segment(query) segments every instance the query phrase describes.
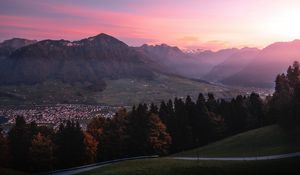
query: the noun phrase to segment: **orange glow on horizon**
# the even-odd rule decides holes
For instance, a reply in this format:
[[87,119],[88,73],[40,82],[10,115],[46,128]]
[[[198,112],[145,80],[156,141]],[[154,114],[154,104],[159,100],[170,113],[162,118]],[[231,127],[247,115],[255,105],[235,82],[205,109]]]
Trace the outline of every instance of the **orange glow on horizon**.
[[[146,0],[134,2],[129,0],[125,0],[118,3],[108,1],[104,2],[91,0],[84,3],[78,0],[70,2],[54,0],[37,1],[31,0],[17,1],[19,0],[3,0],[0,10],[0,40],[9,39],[13,37],[20,37],[32,39],[61,39],[76,40],[102,33],[106,33],[115,37],[125,42],[130,45],[138,46],[144,43],[151,44],[159,44],[164,43],[182,48],[219,50],[217,49],[236,47],[240,48],[245,46],[262,48],[274,42],[281,41],[288,41],[300,38],[300,24],[297,20],[300,19],[300,1],[294,0],[280,0],[276,1],[270,0],[261,1],[257,0],[250,1],[242,0],[237,2],[233,0],[223,1],[214,0],[182,1],[170,1]],[[8,3],[11,9],[5,8]]]

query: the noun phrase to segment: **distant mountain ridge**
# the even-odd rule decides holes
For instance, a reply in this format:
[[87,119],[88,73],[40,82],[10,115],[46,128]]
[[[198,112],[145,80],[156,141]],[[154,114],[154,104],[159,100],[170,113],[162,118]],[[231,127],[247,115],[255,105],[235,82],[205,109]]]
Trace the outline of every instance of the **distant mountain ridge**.
[[171,72],[180,75],[190,78],[196,79],[200,79],[207,73],[216,65],[220,63],[232,54],[236,53],[240,49],[224,49],[216,52],[205,50],[206,51],[190,52],[184,52],[177,47],[171,46],[165,44],[157,45],[149,45],[145,44],[140,47],[134,48],[139,51],[145,55],[153,61],[163,66]]
[[165,44],[157,45],[149,45],[145,44],[140,47],[135,47],[134,49],[144,55],[153,62],[157,65],[155,66],[160,65],[162,69],[166,72],[179,75],[188,76],[188,71],[190,70],[182,69],[187,65],[193,64],[196,62],[191,57],[183,52],[177,47],[170,46]]
[[183,52],[177,47],[172,47],[165,44],[153,46],[144,45],[139,48],[141,50],[150,58],[154,61],[162,65],[175,73],[189,78],[205,80],[209,82],[214,82],[234,86],[238,86],[266,88],[272,88],[274,85],[274,78],[279,73],[285,71],[287,67],[295,61],[300,61],[300,40],[295,40],[290,42],[280,42],[274,43],[262,49],[252,48],[248,48],[236,49],[238,48],[225,49],[217,51],[212,51],[208,50],[193,52]]
[[139,78],[153,78],[154,73],[142,60],[143,57],[124,43],[106,34],[102,34],[92,37],[72,42],[64,40],[44,40],[21,48],[14,51],[8,58],[1,61],[0,68],[0,84],[32,84],[42,82],[51,79],[70,83],[79,82],[89,82],[95,84],[104,84],[103,79],[108,78],[136,77]]
[[13,39],[2,41],[4,42],[0,43],[0,58],[5,58],[9,56],[15,50],[28,45],[33,44],[37,42],[36,40],[30,40],[18,38],[13,38]]
[[216,65],[220,64],[228,58],[238,52],[239,52],[239,49],[235,48],[231,48],[227,49],[223,49],[218,51],[214,51],[206,50],[192,54],[190,55],[192,56],[198,61],[201,66],[199,68],[197,76],[199,76],[202,78],[213,69]]
[[257,56],[241,71],[229,77],[222,80],[223,83],[230,85],[248,86],[257,87],[274,87],[274,82],[276,75],[280,73],[285,71],[288,67],[290,65],[295,61],[300,62],[300,40],[295,40],[290,42],[278,42],[270,45],[261,50]]
[[171,75],[212,82],[222,83],[228,85],[238,86],[271,87],[274,85],[273,81],[278,72],[282,72],[294,61],[299,61],[300,57],[300,40],[296,40],[289,42],[280,42],[274,43],[261,50],[254,48],[245,48],[239,49],[235,48],[225,49],[217,51],[203,50],[198,50],[195,52],[185,52],[174,46],[170,46],[166,44],[154,45],[149,45],[145,44],[140,47],[131,47],[119,40],[104,33],[95,36],[76,41],[58,40],[47,40],[39,41],[16,38],[0,43],[0,85],[19,84],[33,84],[49,80],[57,80],[68,83],[85,82],[92,84],[98,84],[100,88],[105,86],[104,79],[135,78],[152,79],[157,74]]
[[216,82],[220,81],[237,73],[244,69],[255,57],[259,54],[260,50],[256,48],[243,48],[238,51],[227,58],[221,63],[213,67],[213,69],[203,77],[203,79],[213,81],[211,82]]

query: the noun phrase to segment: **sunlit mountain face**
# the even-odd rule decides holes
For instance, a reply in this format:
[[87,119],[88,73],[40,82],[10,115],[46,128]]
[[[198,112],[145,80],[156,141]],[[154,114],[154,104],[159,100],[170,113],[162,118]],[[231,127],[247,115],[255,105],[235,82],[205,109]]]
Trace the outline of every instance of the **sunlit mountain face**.
[[27,0],[2,0],[0,7],[0,40],[4,40],[16,37],[32,39],[58,39],[77,40],[102,33],[107,33],[120,39],[131,46],[139,46],[143,44],[159,44],[164,43],[184,49],[203,49],[216,50],[235,47],[242,48],[246,46],[262,48],[272,43],[279,41],[290,41],[299,38],[300,26],[298,22],[300,15],[299,9],[300,5],[300,1],[294,0],[280,0],[275,2],[271,0],[259,1],[261,0],[245,1],[211,1],[207,0],[191,1],[176,1],[140,0],[106,1],[90,0],[86,1],[76,0],[72,1],[48,0],[41,1]]

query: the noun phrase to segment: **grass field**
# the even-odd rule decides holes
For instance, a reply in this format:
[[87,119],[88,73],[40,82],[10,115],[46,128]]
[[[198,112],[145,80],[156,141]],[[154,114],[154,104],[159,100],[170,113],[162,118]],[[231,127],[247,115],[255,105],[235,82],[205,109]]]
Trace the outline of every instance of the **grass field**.
[[161,158],[157,159],[145,160],[128,161],[104,167],[80,174],[83,175],[191,175],[208,174],[213,175],[218,174],[285,174],[289,174],[300,170],[299,164],[300,158],[296,158],[267,161],[196,161],[176,160],[172,160],[165,158]]
[[132,79],[105,80],[107,85],[106,89],[102,92],[98,91],[95,92],[85,88],[85,84],[78,83],[74,85],[65,84],[60,82],[53,81],[45,82],[41,84],[32,85],[8,86],[0,86],[0,100],[1,104],[30,104],[34,103],[37,104],[68,103],[93,103],[111,105],[119,105],[130,106],[142,102],[159,102],[163,100],[173,99],[175,97],[184,97],[190,95],[196,98],[200,92],[204,93],[213,92],[218,97],[231,97],[235,96],[239,93],[235,90],[234,90],[220,86],[212,85],[207,83],[194,81],[187,79],[162,75],[158,75],[154,80]]
[[299,129],[291,130],[287,130],[283,129],[277,125],[273,125],[253,130],[233,136],[206,146],[199,148],[176,154],[174,156],[190,156],[211,157],[217,157],[240,156],[260,156],[276,154],[288,153],[293,152],[300,151],[300,134]]
[[151,102],[158,103],[162,100],[174,99],[175,97],[184,98],[188,95],[190,95],[195,98],[197,97],[200,92],[205,94],[209,92],[213,92],[217,97],[233,97],[238,93],[231,89],[220,86],[213,85],[201,82],[194,81],[182,78],[165,76],[161,75],[154,80],[128,79],[110,80],[106,80],[107,84],[106,88],[103,92],[95,94],[95,98],[98,103],[113,104],[121,105],[132,104],[136,104],[142,102],[149,103]]
[[0,86],[0,100],[1,104],[41,104],[64,103],[96,103],[92,96],[92,93],[86,89],[81,85],[74,85],[66,84],[61,82],[53,81],[49,81],[41,84],[32,85],[6,86]]

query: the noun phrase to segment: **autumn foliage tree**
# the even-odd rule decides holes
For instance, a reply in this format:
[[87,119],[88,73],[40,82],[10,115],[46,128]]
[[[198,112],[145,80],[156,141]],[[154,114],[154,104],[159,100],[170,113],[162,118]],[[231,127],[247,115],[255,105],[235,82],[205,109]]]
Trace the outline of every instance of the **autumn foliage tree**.
[[87,131],[89,133],[96,139],[99,144],[98,143],[97,156],[98,160],[106,160],[114,158],[118,158],[122,157],[126,154],[128,149],[127,142],[128,135],[127,134],[127,113],[125,109],[120,109],[113,118],[111,118],[99,117],[94,119],[88,124]]
[[131,154],[136,155],[166,154],[171,143],[171,138],[167,130],[165,125],[158,116],[158,115],[152,112],[158,112],[158,110],[153,110],[153,106],[148,110],[147,104],[140,104],[135,110],[135,106],[129,115],[128,122],[129,148],[135,148],[130,150]]
[[147,144],[149,148],[149,153],[161,155],[167,154],[172,141],[171,137],[167,131],[165,126],[160,119],[157,114],[151,113],[150,114],[148,120],[148,130],[146,138],[147,138]]
[[29,151],[29,152],[31,171],[36,172],[40,172],[49,170],[53,169],[54,161],[54,145],[51,139],[47,137],[46,137],[39,132],[38,134],[33,137]]
[[92,135],[87,132],[84,132],[84,143],[85,147],[84,162],[87,163],[92,163],[96,161],[97,155],[98,142],[96,140]]

